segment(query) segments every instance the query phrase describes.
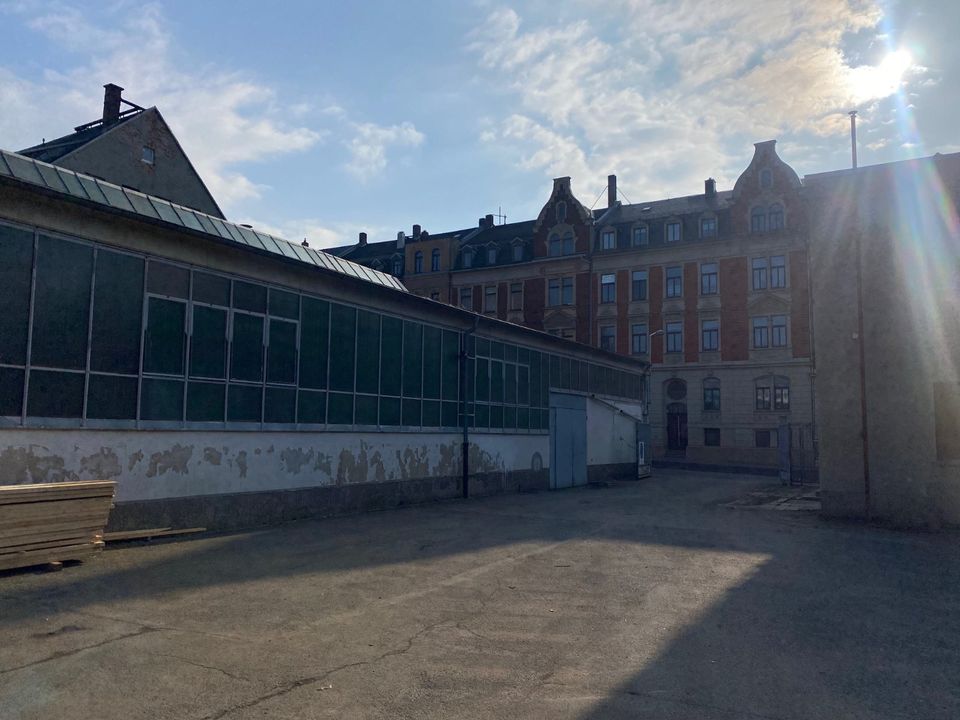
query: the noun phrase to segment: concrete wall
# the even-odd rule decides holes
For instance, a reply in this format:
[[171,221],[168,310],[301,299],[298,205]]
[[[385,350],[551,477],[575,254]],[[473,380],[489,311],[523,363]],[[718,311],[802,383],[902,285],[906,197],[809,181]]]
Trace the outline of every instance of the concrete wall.
[[610,404],[589,398],[586,405],[587,421],[587,453],[588,481],[595,482],[607,479],[636,477],[637,447],[636,420]]
[[[245,517],[243,524],[259,524],[287,519],[283,509],[271,509],[287,491],[325,490],[324,497],[316,496],[310,508],[297,508],[298,515],[329,514],[365,507],[345,508],[329,491],[366,485],[369,499],[381,507],[405,503],[397,492],[404,490],[407,503],[460,495],[462,470],[461,437],[456,433],[225,432],[78,430],[1,430],[0,435],[0,484],[107,479],[118,481],[114,525],[147,527],[173,523],[170,507],[178,508],[175,516],[211,527],[229,527],[236,524],[230,516],[240,494],[254,495],[262,512]],[[472,494],[543,488],[548,487],[549,444],[547,435],[478,434],[471,437],[470,465]],[[166,502],[193,498],[196,503]],[[404,485],[422,483],[412,490]]]

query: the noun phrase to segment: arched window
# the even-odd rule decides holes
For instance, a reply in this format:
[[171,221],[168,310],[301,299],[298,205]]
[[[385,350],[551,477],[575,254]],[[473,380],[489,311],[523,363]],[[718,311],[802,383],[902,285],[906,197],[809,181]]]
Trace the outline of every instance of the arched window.
[[402,275],[403,267],[403,258],[399,256],[395,256],[393,260],[393,274],[398,277]]
[[492,265],[496,264],[497,260],[497,250],[496,246],[489,246],[487,249],[487,264]]
[[768,214],[768,229],[772,231],[782,229],[784,226],[784,207],[779,203],[775,203],[770,206]]
[[751,232],[756,233],[765,232],[767,228],[767,217],[765,208],[761,207],[754,207],[751,212]]
[[715,378],[708,378],[703,381],[703,412],[720,412],[720,380]]
[[465,268],[471,268],[473,264],[474,254],[472,249],[465,249],[462,254],[462,266]]
[[573,233],[568,231],[563,235],[562,254],[565,255],[569,255],[575,253],[575,242]]
[[556,206],[556,222],[561,223],[566,221],[567,207],[565,201],[559,201]]
[[420,251],[416,251],[414,258],[414,273],[423,273],[423,253]]
[[560,256],[562,253],[561,237],[555,233],[549,237],[548,248],[548,252],[549,256]]
[[431,259],[431,271],[435,272],[440,270],[440,249],[436,248],[432,250]]

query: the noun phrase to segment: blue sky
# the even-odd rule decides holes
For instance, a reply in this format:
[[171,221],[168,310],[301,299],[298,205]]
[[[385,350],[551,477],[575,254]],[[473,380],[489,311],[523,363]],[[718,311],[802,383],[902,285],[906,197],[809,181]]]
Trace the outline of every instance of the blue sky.
[[16,150],[59,135],[100,114],[103,83],[116,82],[135,103],[159,107],[230,218],[323,246],[353,242],[360,229],[386,240],[417,222],[432,232],[472,226],[479,216],[502,209],[511,221],[535,217],[550,191],[550,178],[570,174],[577,197],[589,207],[604,191],[607,173],[617,173],[624,199],[634,202],[701,192],[704,178],[715,176],[721,189],[730,188],[751,157],[753,142],[776,137],[781,156],[802,174],[845,167],[849,164],[848,109],[859,108],[862,165],[960,148],[955,119],[960,106],[960,49],[953,36],[960,25],[960,4],[952,0],[895,3],[870,0],[770,0],[721,3],[713,0],[569,0],[565,2],[283,2],[44,2],[0,0],[0,19],[6,31],[0,53],[0,146]]

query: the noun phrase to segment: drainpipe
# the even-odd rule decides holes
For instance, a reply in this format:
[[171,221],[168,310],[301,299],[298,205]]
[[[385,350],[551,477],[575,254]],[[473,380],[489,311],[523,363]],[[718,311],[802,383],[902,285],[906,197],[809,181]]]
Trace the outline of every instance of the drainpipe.
[[467,372],[468,366],[468,340],[477,330],[479,316],[475,316],[473,326],[461,334],[460,339],[461,346],[459,355],[460,365],[460,386],[461,408],[462,438],[462,497],[466,500],[469,496],[469,419],[468,414],[469,404],[467,396],[468,384]]
[[871,517],[871,483],[869,461],[867,394],[865,359],[864,314],[863,301],[862,264],[861,245],[861,225],[855,234],[857,309],[858,355],[860,394],[860,404],[864,495],[864,505],[865,519],[869,521]]

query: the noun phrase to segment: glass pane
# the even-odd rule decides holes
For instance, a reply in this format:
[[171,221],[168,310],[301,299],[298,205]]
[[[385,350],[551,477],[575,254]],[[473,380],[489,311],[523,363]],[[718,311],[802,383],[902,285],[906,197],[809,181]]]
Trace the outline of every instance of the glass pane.
[[159,215],[163,220],[180,226],[183,224],[179,217],[171,205],[164,201],[151,196],[150,200]]
[[422,390],[422,331],[423,327],[420,323],[404,322],[403,367],[403,395],[409,397],[420,397]]
[[326,421],[326,393],[322,392],[314,392],[301,390],[299,393],[298,404],[298,422],[306,424],[324,424]]
[[239,385],[231,384],[228,389],[227,422],[254,422],[259,423],[261,420],[262,388],[258,386]]
[[511,363],[507,363],[504,367],[504,402],[511,404],[515,404],[517,399],[517,366]]
[[76,175],[59,167],[57,171],[68,192],[77,197],[84,199],[89,199]]
[[61,192],[65,192],[66,188],[55,168],[51,166],[40,163],[36,163],[36,167],[43,178],[47,186],[54,190]]
[[59,418],[81,418],[83,409],[84,377],[83,373],[66,373],[36,370],[31,370],[29,383],[27,415],[34,417]]
[[39,242],[34,309],[31,363],[36,366],[83,369],[86,365],[90,288],[93,265],[92,247],[49,237],[41,236]]
[[4,156],[13,174],[20,179],[42,186],[46,185],[33,160],[11,154],[5,154]]
[[293,293],[283,291],[271,288],[269,292],[269,314],[276,316],[295,320],[299,318],[300,313],[299,304],[299,296]]
[[226,378],[227,322],[227,310],[199,305],[195,305],[193,311],[193,322],[191,342],[190,373],[193,377]]
[[331,392],[329,396],[328,424],[353,425],[353,395],[348,393]]
[[263,377],[263,347],[264,317],[235,312],[233,322],[233,333],[231,347],[231,379],[259,382]]
[[185,208],[174,205],[174,209],[177,213],[186,227],[202,232],[205,230],[195,215],[189,210]]
[[267,387],[265,391],[264,423],[294,423],[296,415],[296,390],[292,388],[283,388]]
[[421,400],[405,399],[402,402],[402,424],[405,426],[417,427],[421,425]]
[[107,200],[96,181],[84,175],[77,175],[78,178],[84,190],[91,200],[104,204],[109,204]]
[[125,195],[138,213],[155,219],[159,219],[159,214],[146,196],[128,189]]
[[501,403],[503,400],[503,363],[499,361],[494,360],[490,362],[490,401],[493,403]]
[[329,303],[304,296],[303,302],[301,327],[299,383],[301,387],[314,388],[325,388],[327,384],[327,369],[329,322]]
[[184,299],[189,298],[189,272],[186,268],[151,260],[148,266],[147,288],[149,293]]
[[439,328],[427,326],[423,330],[424,347],[423,394],[425,398],[432,398],[439,399],[440,395],[442,344],[442,334]]
[[25,373],[24,370],[4,367],[0,367],[0,416],[17,417],[21,416]]
[[177,301],[151,297],[148,301],[148,312],[147,325],[144,337],[144,355],[143,364],[144,372],[175,375],[183,375],[184,365],[185,331],[185,303]]
[[271,318],[269,341],[267,351],[267,381],[279,383],[294,383],[296,379],[297,351],[296,344],[297,323]]
[[355,395],[355,424],[360,425],[376,425],[378,421],[378,399],[376,396],[364,395]]
[[167,380],[143,378],[141,388],[141,420],[152,420],[181,421],[183,412],[183,382],[176,380]]
[[458,403],[454,402],[442,402],[442,426],[445,427],[451,428],[460,426],[458,408]]
[[400,425],[401,415],[401,402],[399,398],[380,397],[379,422],[381,426],[389,426],[394,427]]
[[424,401],[422,405],[422,425],[425,427],[441,427],[441,404],[439,400],[432,401]]
[[459,379],[459,336],[456,332],[444,330],[443,335],[442,382],[442,397],[446,400],[457,400],[459,393],[458,383]]
[[110,205],[115,208],[130,211],[134,211],[133,206],[127,198],[122,189],[109,183],[97,181],[99,187]]
[[381,322],[381,353],[380,376],[380,394],[397,396],[401,395],[402,343],[402,320],[383,315]]
[[222,383],[189,382],[187,396],[187,420],[195,422],[223,422],[225,401],[226,385]]
[[258,313],[266,313],[267,291],[267,287],[239,281],[235,281],[233,291],[233,306],[236,308]]
[[[335,390],[352,391],[354,387],[356,340],[356,309],[341,305],[331,305],[331,330],[330,341],[331,347],[337,350],[331,354],[330,363],[330,389]],[[334,406],[332,397],[330,401],[331,413]]]
[[489,400],[489,389],[490,385],[489,372],[489,367],[490,361],[484,358],[478,358],[475,362],[475,391],[474,396],[477,401],[483,402]]
[[33,258],[33,233],[0,224],[0,287],[3,291],[0,295],[0,363],[24,365],[26,361]]
[[[380,343],[380,316],[374,313],[359,310],[357,322],[357,351],[356,388],[358,392],[377,394],[379,385]],[[359,419],[359,402],[358,400],[357,411]]]
[[225,277],[194,271],[192,295],[194,301],[226,307],[230,307],[230,280]]
[[137,413],[138,378],[134,377],[125,377],[91,374],[89,380],[86,417],[90,419],[124,419],[135,420]]
[[90,364],[91,370],[118,373],[136,374],[139,367],[142,318],[144,259],[133,256],[101,250],[97,254],[96,263]]

